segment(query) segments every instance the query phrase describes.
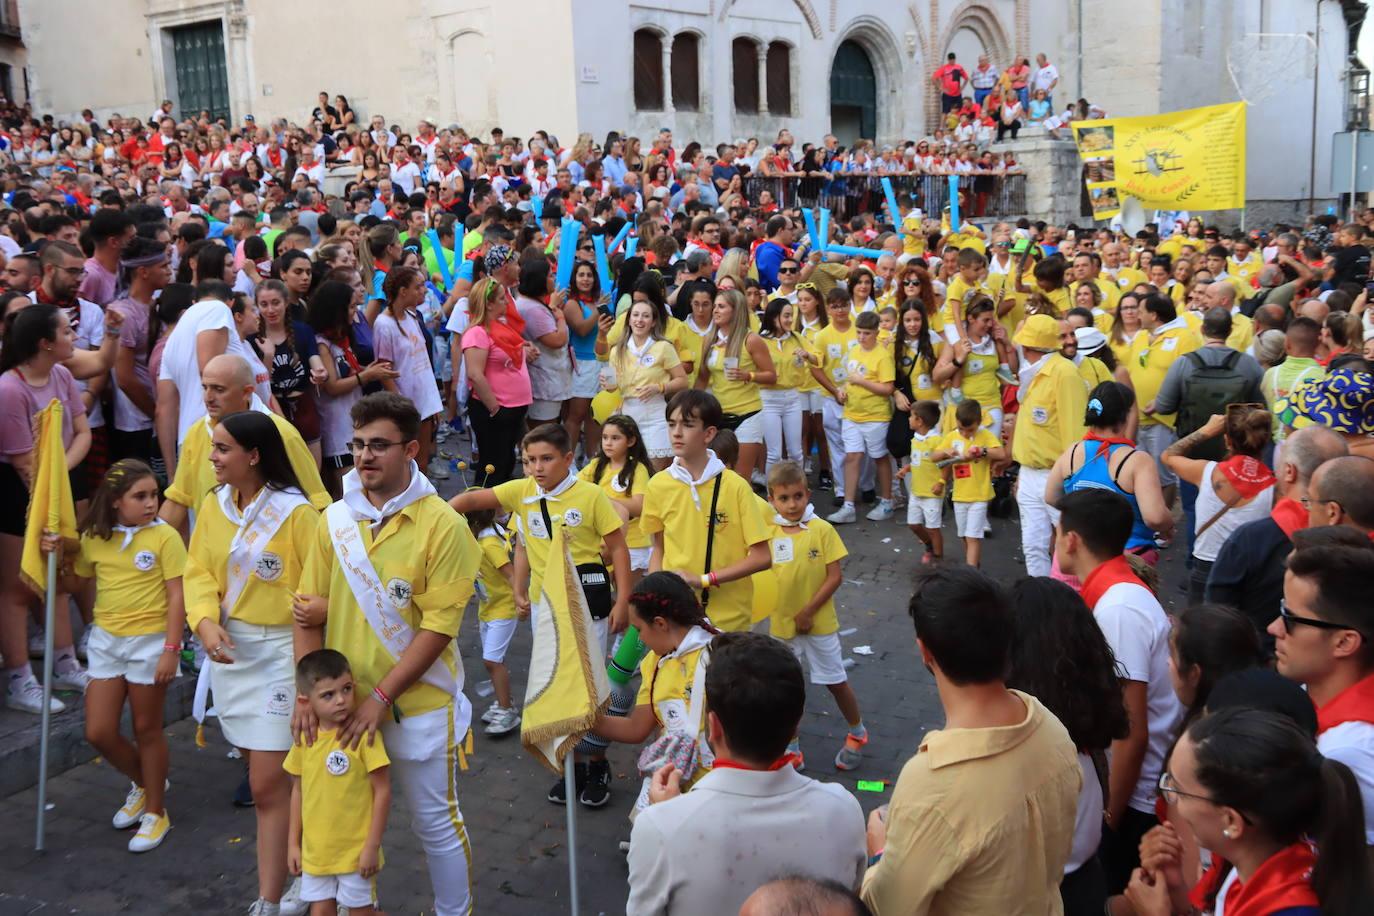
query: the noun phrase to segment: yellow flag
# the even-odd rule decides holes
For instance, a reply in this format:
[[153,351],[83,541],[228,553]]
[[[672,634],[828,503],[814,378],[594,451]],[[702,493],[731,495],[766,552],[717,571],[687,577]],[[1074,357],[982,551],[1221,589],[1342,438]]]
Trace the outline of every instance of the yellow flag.
[[63,406],[55,399],[36,416],[38,433],[34,457],[34,478],[31,491],[21,562],[21,579],[40,596],[45,594],[47,583],[47,561],[41,550],[40,542],[45,530],[59,533],[63,538],[67,550],[75,550],[78,544],[74,505],[62,436]]
[[602,649],[594,633],[590,613],[561,524],[554,525],[547,569],[543,575],[541,592],[532,608],[534,635],[521,728],[521,742],[533,756],[556,773],[562,773],[565,755],[579,742],[608,705],[610,690]]

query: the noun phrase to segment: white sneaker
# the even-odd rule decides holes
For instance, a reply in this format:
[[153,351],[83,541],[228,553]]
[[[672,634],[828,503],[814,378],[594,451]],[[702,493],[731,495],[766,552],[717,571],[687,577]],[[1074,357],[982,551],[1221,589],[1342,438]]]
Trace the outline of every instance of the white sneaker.
[[140,820],[140,826],[135,836],[131,838],[128,844],[129,851],[136,853],[146,852],[156,848],[162,843],[172,826],[169,818],[165,812],[160,815],[149,813],[143,814]]
[[112,825],[115,829],[122,830],[127,829],[139,823],[145,812],[146,800],[146,794],[143,788],[131,783],[131,787],[121,808],[117,811],[112,820]]
[[481,716],[481,721],[485,724],[490,724],[492,720],[500,708],[499,703],[493,702]]
[[814,472],[814,464],[812,459],[808,457],[804,462],[804,473],[809,476]]
[[847,524],[857,522],[857,515],[856,510],[853,504],[846,502],[842,507],[826,517],[826,520],[832,524]]
[[893,502],[889,499],[881,499],[874,508],[867,513],[865,517],[869,520],[874,521],[885,521],[893,518]]
[[521,718],[520,713],[514,708],[496,707],[496,711],[484,732],[489,736],[498,736],[507,734],[516,729],[520,726]]
[[449,479],[450,474],[445,462],[437,459],[432,459],[429,463],[426,472],[427,476],[435,480],[444,480]]
[[91,680],[86,670],[78,662],[74,662],[63,671],[54,670],[54,680],[53,685],[54,689],[76,690],[84,693]]
[[258,898],[250,907],[248,912],[248,916],[280,916],[281,910],[279,904],[271,903],[262,898]]
[[756,468],[751,473],[750,479],[752,484],[756,486],[766,486],[766,479],[763,473]]
[[[10,708],[34,714],[42,714],[43,689],[35,677],[31,675],[25,679],[12,678],[8,687],[5,705]],[[50,698],[49,711],[54,714],[64,711],[67,706],[55,696]]]
[[88,645],[92,628],[89,624],[83,630],[75,646],[75,652],[77,656],[81,661],[86,662],[88,658]]
[[278,906],[279,916],[301,916],[307,912],[310,907],[310,903],[301,899],[302,888],[300,878],[295,878],[284,891]]

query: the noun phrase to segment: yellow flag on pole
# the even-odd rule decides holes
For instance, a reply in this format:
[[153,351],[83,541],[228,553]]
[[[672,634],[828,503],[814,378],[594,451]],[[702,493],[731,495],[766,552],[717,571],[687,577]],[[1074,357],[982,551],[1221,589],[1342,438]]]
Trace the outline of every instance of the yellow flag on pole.
[[47,585],[47,562],[40,548],[44,530],[60,533],[69,551],[76,549],[78,544],[74,505],[62,436],[63,408],[61,402],[54,398],[37,416],[37,441],[34,453],[34,477],[31,490],[21,561],[21,580],[41,596],[45,594]]
[[555,773],[563,773],[563,759],[590,729],[597,717],[608,707],[610,690],[602,649],[593,631],[592,620],[561,523],[553,526],[548,566],[543,576],[541,592],[532,606],[534,633],[521,730],[521,742],[533,756]]

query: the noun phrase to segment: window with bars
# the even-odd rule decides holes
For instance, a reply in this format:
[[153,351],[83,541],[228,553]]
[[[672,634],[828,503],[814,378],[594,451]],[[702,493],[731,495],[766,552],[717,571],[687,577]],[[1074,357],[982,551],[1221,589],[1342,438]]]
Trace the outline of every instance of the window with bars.
[[649,29],[641,29],[634,32],[633,49],[633,87],[635,108],[639,110],[660,111],[664,109],[664,87],[661,36]]

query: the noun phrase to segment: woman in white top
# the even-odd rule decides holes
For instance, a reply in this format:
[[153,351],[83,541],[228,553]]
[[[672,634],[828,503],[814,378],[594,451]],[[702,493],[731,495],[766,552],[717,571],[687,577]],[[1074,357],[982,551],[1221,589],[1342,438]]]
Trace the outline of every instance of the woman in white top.
[[420,438],[419,466],[428,470],[432,453],[436,419],[443,411],[443,405],[423,332],[416,313],[427,292],[424,275],[416,268],[399,265],[389,271],[382,287],[387,306],[378,316],[373,326],[373,343],[376,360],[389,362],[397,374],[396,379],[382,379],[383,387],[411,399],[423,420]]
[[[1189,599],[1194,603],[1202,602],[1209,572],[1221,547],[1232,532],[1245,523],[1268,515],[1272,508],[1275,476],[1262,460],[1272,441],[1272,415],[1259,404],[1231,404],[1224,415],[1214,415],[1202,428],[1170,445],[1161,456],[1161,461],[1184,481],[1198,488],[1195,510],[1196,525]],[[1221,461],[1186,457],[1190,449],[1223,434],[1228,457]]]

